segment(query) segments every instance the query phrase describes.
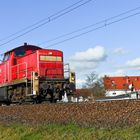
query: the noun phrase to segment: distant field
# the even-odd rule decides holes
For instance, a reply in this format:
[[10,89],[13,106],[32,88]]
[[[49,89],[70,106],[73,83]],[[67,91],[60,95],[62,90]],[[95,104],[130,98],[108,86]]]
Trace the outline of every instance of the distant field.
[[48,125],[40,126],[22,125],[18,125],[13,124],[9,125],[0,125],[0,140],[140,140],[140,126],[135,126],[127,128],[87,128],[69,124],[65,125]]

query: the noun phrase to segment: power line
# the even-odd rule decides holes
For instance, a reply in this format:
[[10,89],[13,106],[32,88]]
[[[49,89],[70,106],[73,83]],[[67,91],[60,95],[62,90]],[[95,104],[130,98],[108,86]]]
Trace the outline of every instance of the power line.
[[57,15],[62,12],[80,3],[83,1],[84,1],[86,0],[81,0],[77,2],[59,11],[53,14],[48,17],[38,21],[39,22],[37,22],[22,29],[6,37],[2,39],[0,39],[0,41],[6,40],[7,39],[15,35],[19,34],[19,33],[24,31],[28,29],[41,23],[41,22],[48,21],[50,20],[48,19],[56,15]]
[[[104,20],[104,24],[95,28],[84,32],[77,35],[71,37],[58,42],[52,44],[47,46],[47,48],[57,45],[70,40],[74,39],[89,33],[100,29],[115,23],[125,20],[132,17],[140,14],[140,12],[135,12],[137,13],[131,14],[129,15],[116,20],[109,22],[108,21],[110,20]],[[115,15],[114,17],[116,17]]]
[[[5,40],[12,37],[13,36],[20,33],[20,32],[23,32],[22,34],[19,35],[1,44],[0,45],[1,46],[5,45],[17,39],[18,38],[19,38],[33,31],[34,30],[39,28],[48,23],[50,23],[50,22],[55,20],[59,18],[60,17],[64,16],[65,14],[69,13],[78,8],[92,1],[93,0],[85,0],[87,1],[83,0],[81,0],[71,5],[66,8],[61,10],[62,11],[59,11],[56,13],[44,19],[39,21],[40,22],[36,22],[36,23],[29,26],[17,32],[12,34],[5,38],[3,39]],[[22,31],[26,30],[28,31],[26,31],[24,32]],[[2,38],[1,42],[3,40]],[[27,30],[28,28],[29,30]],[[83,2],[84,1],[86,2]],[[84,3],[81,3],[82,2]],[[36,27],[33,27],[34,26]],[[32,27],[34,28],[31,28]],[[29,29],[30,28],[32,29]]]
[[39,45],[46,44],[44,43],[52,42],[59,39],[70,35],[84,30],[98,25],[102,23],[104,23],[108,21],[119,17],[125,15],[129,13],[140,9],[140,7],[135,7],[137,8],[134,8],[130,10],[124,12],[115,16],[111,17],[108,18],[100,21],[96,23],[90,24],[92,25],[85,26],[83,27],[68,33],[66,33],[62,35],[56,37],[47,41],[44,41],[38,44]]
[[4,39],[0,39],[0,41],[6,40],[7,39],[15,35],[19,34],[19,33],[24,31],[34,26],[38,25],[38,24],[47,20],[48,22],[48,18],[52,17],[70,8],[78,4],[84,0],[81,0],[77,2],[59,11],[53,14],[46,18],[40,20],[35,23],[24,28],[8,36],[3,38]]

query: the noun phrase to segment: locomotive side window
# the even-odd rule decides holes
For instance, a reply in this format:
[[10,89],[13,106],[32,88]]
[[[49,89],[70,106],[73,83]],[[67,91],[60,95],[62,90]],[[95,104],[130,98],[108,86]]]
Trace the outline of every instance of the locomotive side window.
[[10,53],[6,53],[4,56],[3,61],[7,61],[9,59],[10,55]]
[[20,56],[18,57],[23,56],[24,56],[26,52],[24,48],[20,48],[20,49],[15,50],[14,54],[15,52],[15,56]]

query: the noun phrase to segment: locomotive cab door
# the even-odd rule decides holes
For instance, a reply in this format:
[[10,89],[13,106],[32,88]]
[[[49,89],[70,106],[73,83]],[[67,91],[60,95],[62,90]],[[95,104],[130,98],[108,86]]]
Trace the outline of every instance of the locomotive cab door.
[[10,67],[9,62],[8,60],[5,64],[5,81],[3,82],[9,82],[10,80]]
[[11,80],[13,80],[17,79],[17,58],[14,57],[11,61],[12,61],[11,64],[11,71],[12,77],[11,75]]
[[11,69],[12,77],[11,75],[13,81],[14,80],[20,78],[20,67],[24,67],[22,66],[26,64],[23,63],[18,61],[20,57],[21,59],[26,53],[24,46],[23,48],[21,48],[15,49],[12,55],[11,62]]
[[6,53],[4,56],[3,61],[3,65],[1,71],[2,76],[1,74],[2,78],[3,76],[3,82],[5,83],[10,81],[10,64],[9,60],[10,56],[10,53]]

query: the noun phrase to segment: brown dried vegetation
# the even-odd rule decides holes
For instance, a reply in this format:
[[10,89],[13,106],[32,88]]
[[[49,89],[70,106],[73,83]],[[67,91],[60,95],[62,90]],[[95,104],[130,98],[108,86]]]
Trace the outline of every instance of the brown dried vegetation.
[[37,125],[44,124],[56,123],[61,124],[67,124],[71,123],[76,124],[83,126],[105,127],[109,127],[120,126],[118,127],[127,126],[131,126],[136,124],[140,124],[140,101],[138,100],[129,100],[127,101],[120,101],[98,102],[76,103],[70,103],[66,104],[62,103],[58,104],[49,104],[31,105],[9,106],[1,106],[0,109],[0,122],[3,123],[10,123],[17,122],[15,123],[37,124]]

